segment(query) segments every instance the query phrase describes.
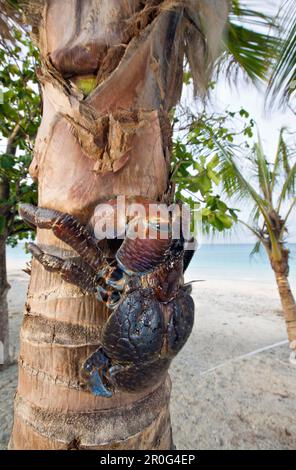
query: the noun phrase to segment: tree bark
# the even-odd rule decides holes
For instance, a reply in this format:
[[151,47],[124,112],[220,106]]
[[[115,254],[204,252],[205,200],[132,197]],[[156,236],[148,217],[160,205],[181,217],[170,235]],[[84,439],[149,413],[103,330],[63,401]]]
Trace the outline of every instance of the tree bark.
[[[7,225],[9,213],[3,204],[1,215],[4,217],[4,226],[2,229],[2,234],[0,237],[0,368],[6,366],[9,362],[10,359],[9,354],[9,314],[7,298],[7,294],[10,287],[8,283],[7,276],[6,253],[6,243],[8,232]],[[10,194],[10,186],[8,178],[2,175],[0,183],[0,201],[8,201]],[[18,124],[10,137],[9,137],[6,148],[6,153],[15,155],[16,151],[16,147],[14,143],[19,127]]]
[[283,246],[281,246],[281,256],[279,260],[274,260],[270,252],[268,252],[269,257],[272,268],[274,272],[278,288],[284,315],[288,337],[290,344],[292,350],[296,351],[296,305],[294,297],[292,292],[290,286],[288,278],[289,274],[289,250]]
[[[2,212],[1,214],[4,218],[4,225],[0,239],[0,368],[2,362],[4,366],[8,364],[10,360],[9,349],[9,312],[7,298],[7,294],[10,287],[7,278],[6,249],[6,242],[9,234],[10,212],[8,208],[4,204],[2,207]],[[6,151],[7,154],[16,155],[17,148],[16,141],[21,126],[17,123],[11,134],[7,140]],[[7,201],[10,196],[10,183],[7,176],[2,176],[0,183],[0,201]]]
[[[287,330],[288,338],[291,343],[296,342],[296,307],[295,299],[291,290],[288,278],[286,275],[281,272],[276,272],[275,270],[275,275],[280,297],[284,315]],[[296,343],[294,348],[296,350]]]
[[[170,201],[172,196],[169,179],[170,165],[171,133],[168,113],[180,97],[182,86],[185,31],[193,27],[190,18],[185,18],[183,6],[168,8],[172,2],[151,0],[144,2],[133,0],[118,2],[111,0],[65,0],[61,9],[61,0],[52,0],[45,2],[32,2],[31,18],[35,19],[33,27],[44,63],[39,75],[42,84],[44,108],[42,121],[37,138],[34,159],[31,166],[31,175],[39,181],[39,205],[76,215],[84,223],[89,223],[97,203],[118,195],[143,196],[154,201]],[[169,409],[170,379],[155,385],[147,392],[138,394],[117,393],[111,398],[99,398],[86,391],[80,382],[79,369],[86,358],[99,347],[101,329],[108,316],[107,310],[92,295],[83,295],[79,289],[62,281],[58,275],[47,272],[33,260],[31,278],[21,334],[18,389],[15,401],[14,424],[10,445],[12,449],[171,449],[172,443]],[[60,256],[73,256],[73,252],[46,230],[37,230],[38,244],[48,252]],[[96,88],[85,97],[79,89],[87,76],[93,80],[96,76]],[[224,18],[217,29],[222,32],[227,12],[224,2],[210,2],[224,7],[214,10]],[[199,65],[205,52],[200,45]]]
[[4,366],[9,363],[9,314],[8,309],[7,294],[9,287],[7,279],[6,260],[6,238],[1,236],[0,241],[0,370]]

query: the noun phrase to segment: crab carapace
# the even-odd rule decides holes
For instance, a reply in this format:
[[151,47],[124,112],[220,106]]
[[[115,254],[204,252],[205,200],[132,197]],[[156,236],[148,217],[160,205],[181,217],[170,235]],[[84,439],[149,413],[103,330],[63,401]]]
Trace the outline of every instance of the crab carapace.
[[171,219],[168,224],[168,237],[161,236],[162,228],[162,220],[151,220],[145,217],[136,221],[147,231],[154,228],[156,235],[152,238],[138,238],[130,235],[134,219],[128,219],[126,235],[116,252],[115,258],[111,260],[105,256],[99,241],[87,226],[82,225],[76,217],[54,210],[36,207],[29,204],[21,204],[20,215],[28,224],[45,229],[51,229],[56,237],[68,244],[79,256],[79,263],[76,257],[64,259],[45,252],[37,244],[29,243],[29,251],[43,266],[46,270],[59,273],[64,280],[80,287],[84,292],[95,294],[100,301],[106,303],[110,313],[99,339],[100,347],[81,365],[81,378],[95,396],[111,397],[116,389],[132,393],[146,390],[163,380],[173,359],[184,345],[192,330],[194,318],[194,303],[191,295],[191,285],[185,284],[183,274],[193,256],[194,250],[185,250],[185,241],[181,233],[180,238],[174,239],[171,235]]

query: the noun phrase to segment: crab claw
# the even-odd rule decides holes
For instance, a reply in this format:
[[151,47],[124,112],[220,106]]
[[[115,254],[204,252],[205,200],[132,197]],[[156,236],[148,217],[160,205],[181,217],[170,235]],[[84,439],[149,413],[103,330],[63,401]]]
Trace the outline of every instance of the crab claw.
[[96,396],[104,397],[109,398],[112,396],[112,392],[106,389],[106,388],[103,384],[102,379],[100,375],[98,370],[96,370],[91,373],[88,383],[90,389],[93,395]]
[[31,226],[36,226],[41,229],[51,229],[55,236],[67,244],[78,253],[87,264],[97,272],[97,271],[101,269],[104,263],[104,255],[98,244],[98,240],[93,236],[86,226],[82,225],[76,217],[72,215],[49,209],[35,206],[30,204],[20,204],[19,213],[25,222]]
[[84,380],[88,386],[93,395],[98,396],[109,398],[113,395],[111,391],[107,389],[103,382],[102,377],[106,376],[106,375],[110,362],[109,358],[105,355],[101,348],[100,348],[92,354],[85,362],[82,367],[81,374]]

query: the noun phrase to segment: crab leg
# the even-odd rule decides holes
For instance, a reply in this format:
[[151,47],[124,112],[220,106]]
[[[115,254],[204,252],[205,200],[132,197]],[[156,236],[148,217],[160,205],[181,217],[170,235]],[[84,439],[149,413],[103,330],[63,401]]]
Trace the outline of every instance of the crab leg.
[[104,258],[102,250],[99,248],[97,240],[92,235],[86,227],[80,223],[76,217],[54,210],[43,208],[39,208],[30,204],[21,204],[19,212],[24,221],[31,225],[46,229],[51,229],[56,236],[58,238],[66,243],[76,251],[82,258],[86,262],[97,272],[103,265]]
[[104,353],[101,347],[92,354],[84,363],[81,370],[81,374],[83,379],[87,384],[92,393],[96,396],[106,397],[108,398],[113,395],[111,391],[104,385],[103,381],[103,377],[107,378],[106,377],[107,372],[110,365],[110,361]]
[[49,254],[42,251],[37,245],[31,243],[28,245],[28,249],[35,259],[39,261],[47,271],[60,273],[62,279],[79,287],[83,290],[92,293],[96,293],[97,288],[96,285],[95,273],[93,276],[82,267],[75,263],[72,258],[67,259],[63,259]]

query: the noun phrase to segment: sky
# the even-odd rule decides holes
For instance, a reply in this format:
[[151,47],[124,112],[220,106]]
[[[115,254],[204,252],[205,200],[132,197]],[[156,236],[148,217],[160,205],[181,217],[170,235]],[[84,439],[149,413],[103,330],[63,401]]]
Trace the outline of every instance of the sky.
[[[221,77],[211,97],[211,107],[217,111],[223,112],[227,107],[231,110],[238,110],[242,107],[250,113],[250,117],[254,118],[258,126],[265,151],[271,162],[277,146],[279,131],[283,125],[296,132],[296,117],[288,108],[285,112],[277,109],[265,109],[264,102],[264,90],[259,90],[253,85],[249,84],[249,86],[243,78],[239,79],[237,85],[229,85],[226,80]],[[252,243],[255,239],[247,230],[237,227],[235,233],[229,234],[224,237],[215,238],[213,242],[226,243]],[[283,0],[254,0],[254,5],[262,10],[265,8],[270,12],[277,11]],[[295,209],[290,219],[288,241],[292,243],[296,243],[296,211]],[[240,206],[240,218],[247,221],[250,207]]]
[[[212,96],[212,107],[218,111],[222,111],[228,108],[231,110],[237,110],[242,107],[249,112],[251,117],[256,121],[264,149],[271,162],[275,155],[280,128],[284,126],[296,132],[296,117],[288,108],[285,112],[277,109],[271,110],[265,109],[264,102],[264,90],[260,91],[256,89],[253,85],[247,85],[242,78],[236,87],[229,85],[226,81],[222,80],[219,82]],[[226,237],[224,242],[241,243],[253,242],[254,238],[248,231],[241,228],[237,233],[232,235],[230,240]],[[291,243],[296,243],[296,209],[290,218],[289,231],[290,235],[288,239]],[[240,216],[243,220],[247,220],[250,207],[246,206],[239,206],[241,211]],[[218,241],[223,242],[220,236]]]

